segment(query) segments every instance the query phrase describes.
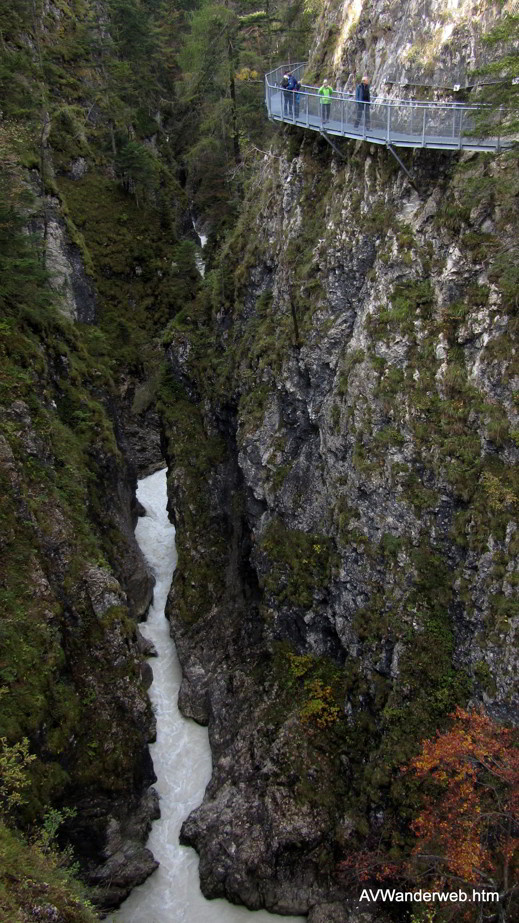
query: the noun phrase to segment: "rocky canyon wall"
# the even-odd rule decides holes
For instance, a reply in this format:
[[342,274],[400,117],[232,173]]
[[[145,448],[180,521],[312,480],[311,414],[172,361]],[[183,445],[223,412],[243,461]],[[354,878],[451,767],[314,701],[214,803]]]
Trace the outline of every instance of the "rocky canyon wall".
[[[513,152],[496,157],[425,152],[405,155],[416,189],[384,149],[343,140],[337,157],[323,139],[290,127],[283,130],[252,181],[244,214],[206,281],[205,296],[175,319],[166,332],[170,379],[162,396],[170,471],[170,502],[179,532],[179,568],[169,601],[169,614],[185,673],[181,699],[185,712],[209,723],[215,770],[203,804],[185,823],[182,836],[199,850],[204,892],[279,911],[308,912],[311,920],[356,920],[356,892],[337,871],[342,858],[378,844],[402,854],[412,813],[412,794],[398,770],[458,705],[483,703],[492,716],[513,723],[517,705],[517,441],[516,294],[517,155]],[[310,62],[325,54],[327,67],[353,53],[356,72],[368,62],[351,38],[337,50],[317,44]],[[368,25],[354,39],[371,48],[374,38]]]
[[[0,800],[2,855],[0,917],[11,920],[40,917],[84,921],[95,918],[59,874],[60,864],[77,860],[99,906],[114,907],[157,866],[143,842],[158,808],[156,796],[147,790],[155,778],[147,745],[155,735],[155,721],[147,695],[151,675],[136,623],[144,617],[153,591],[153,579],[134,540],[136,478],[162,464],[158,423],[151,406],[162,354],[152,340],[175,309],[170,287],[178,227],[180,188],[172,172],[160,182],[168,203],[161,208],[160,194],[116,168],[115,156],[131,140],[151,178],[159,163],[158,122],[150,116],[139,130],[133,129],[134,110],[119,94],[128,92],[128,78],[122,87],[105,71],[128,53],[115,31],[115,13],[107,4],[46,4],[41,9],[20,3],[1,9],[0,124],[0,399],[1,559],[0,754],[2,778]],[[182,270],[198,278],[193,259],[186,252]],[[66,858],[54,852],[67,844],[74,849]],[[123,131],[121,112],[131,124]]]

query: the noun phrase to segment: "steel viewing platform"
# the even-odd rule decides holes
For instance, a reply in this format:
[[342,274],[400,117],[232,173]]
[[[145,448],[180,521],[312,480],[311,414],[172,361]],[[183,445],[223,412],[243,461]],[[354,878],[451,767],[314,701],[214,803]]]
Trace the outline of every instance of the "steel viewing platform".
[[474,126],[474,115],[486,107],[456,103],[433,103],[376,97],[369,104],[357,102],[351,94],[334,91],[326,114],[316,87],[301,84],[300,91],[285,90],[279,85],[288,67],[298,81],[302,80],[306,64],[283,65],[265,75],[265,99],[269,119],[295,125],[328,135],[350,138],[392,147],[425,148],[443,150],[498,152],[513,145],[517,138],[503,137],[500,133],[502,110],[495,111],[496,137],[479,137]]

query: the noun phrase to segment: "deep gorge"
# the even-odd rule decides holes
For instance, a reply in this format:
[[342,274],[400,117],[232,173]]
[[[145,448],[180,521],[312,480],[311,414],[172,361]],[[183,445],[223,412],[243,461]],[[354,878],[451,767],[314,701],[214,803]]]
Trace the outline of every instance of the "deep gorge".
[[[285,59],[307,61],[308,81],[343,86],[367,71],[378,93],[516,106],[518,19],[512,4],[472,2],[279,3],[273,6],[75,0],[35,5],[17,0],[0,12],[0,465],[1,491],[0,800],[0,917],[10,921],[92,921],[118,905],[157,865],[144,843],[157,809],[149,747],[155,733],[146,642],[138,629],[152,597],[153,580],[135,540],[137,479],[168,465],[168,509],[179,538],[178,564],[166,609],[183,672],[180,711],[208,727],[214,769],[202,804],[185,819],[180,840],[199,852],[202,893],[273,913],[307,915],[310,923],[368,923],[373,919],[426,921],[427,909],[359,905],[359,881],[375,882],[381,866],[391,881],[419,886],[425,871],[410,864],[427,787],[400,769],[418,755],[423,741],[451,728],[454,708],[483,709],[497,729],[517,726],[518,451],[517,276],[517,147],[496,155],[404,151],[413,184],[384,147],[340,140],[338,154],[319,136],[265,121],[261,73]],[[516,892],[500,883],[499,921],[514,920]],[[482,844],[500,857],[496,830]],[[207,237],[202,278],[197,233]],[[506,109],[510,136],[517,133],[514,110]],[[62,874],[75,861],[75,878]]]

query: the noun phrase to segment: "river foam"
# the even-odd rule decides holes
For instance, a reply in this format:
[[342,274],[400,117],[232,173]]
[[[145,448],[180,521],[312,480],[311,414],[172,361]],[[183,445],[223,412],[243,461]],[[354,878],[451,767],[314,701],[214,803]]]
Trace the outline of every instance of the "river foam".
[[147,845],[161,865],[144,884],[134,890],[118,911],[110,916],[111,923],[274,923],[281,920],[304,921],[299,917],[280,917],[264,911],[253,912],[221,900],[207,901],[200,892],[198,873],[198,857],[194,850],[179,845],[179,834],[182,823],[194,807],[201,803],[204,791],[211,775],[211,756],[207,730],[182,716],[176,706],[181,679],[181,671],[174,645],[169,634],[169,624],[164,615],[164,609],[176,562],[175,529],[169,522],[166,509],[167,498],[166,469],[139,481],[137,495],[147,514],[140,518],[136,530],[137,540],[156,578],[153,603],[150,609],[147,622],[141,626],[142,633],[153,642],[159,656],[152,660],[154,680],[150,689],[150,696],[157,718],[157,740],[150,748],[157,780],[156,787],[160,796],[161,818],[154,822]]

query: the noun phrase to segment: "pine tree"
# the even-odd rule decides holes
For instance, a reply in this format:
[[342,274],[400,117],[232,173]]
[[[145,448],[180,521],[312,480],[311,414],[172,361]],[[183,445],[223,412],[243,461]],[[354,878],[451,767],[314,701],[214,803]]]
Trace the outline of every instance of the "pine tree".
[[487,104],[490,109],[482,114],[478,121],[482,134],[493,135],[497,132],[501,135],[511,135],[519,131],[519,15],[515,14],[505,13],[500,21],[484,39],[485,44],[497,54],[493,61],[475,72],[477,76],[482,77],[484,84],[481,95],[481,101]]

